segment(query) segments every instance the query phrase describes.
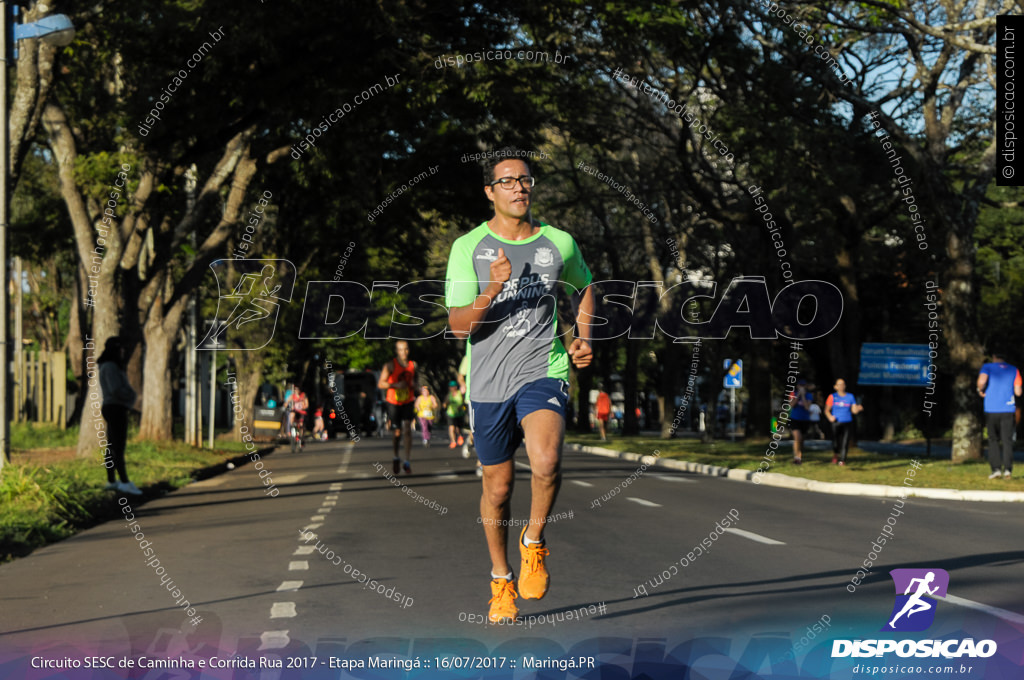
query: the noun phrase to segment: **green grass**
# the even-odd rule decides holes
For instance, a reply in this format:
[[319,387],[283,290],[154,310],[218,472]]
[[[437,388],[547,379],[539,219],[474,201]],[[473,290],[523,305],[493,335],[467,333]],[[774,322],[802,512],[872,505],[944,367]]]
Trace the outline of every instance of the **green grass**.
[[76,446],[79,430],[77,426],[71,428],[61,429],[59,426],[47,423],[11,423],[10,435],[11,439],[11,448],[17,450],[23,450],[39,448],[59,448]]
[[[98,448],[96,454],[87,459],[74,459],[41,465],[10,463],[0,470],[0,556],[0,562],[27,554],[35,548],[64,538],[115,515],[118,507],[115,494],[102,488],[108,480]],[[192,448],[180,442],[129,442],[126,455],[129,475],[133,482],[150,497],[178,488],[190,482],[200,470],[214,466],[236,456],[240,449],[232,442],[213,450]]]
[[[916,458],[923,466],[913,478],[913,487],[950,488],[965,490],[997,490],[1024,491],[1024,471],[1015,470],[1013,479],[987,480],[991,468],[982,459],[952,466],[949,460],[934,460],[921,457],[870,453],[855,447],[850,450],[845,467],[831,465],[832,451],[805,451],[802,465],[792,464],[792,442],[784,440],[775,453],[768,471],[814,480],[832,482],[848,482],[902,486],[911,460]],[[565,438],[567,442],[651,455],[660,450],[660,457],[746,470],[756,470],[765,459],[768,442],[767,437],[759,442],[738,442],[720,441],[704,444],[696,439],[682,439],[664,440],[655,438],[614,436],[602,443],[596,435],[569,435]]]

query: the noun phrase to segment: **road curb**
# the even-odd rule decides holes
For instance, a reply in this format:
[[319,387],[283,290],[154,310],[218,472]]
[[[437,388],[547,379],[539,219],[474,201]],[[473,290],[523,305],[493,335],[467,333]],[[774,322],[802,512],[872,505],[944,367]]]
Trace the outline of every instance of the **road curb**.
[[1024,492],[919,488],[906,486],[894,486],[845,482],[825,482],[769,472],[758,475],[760,481],[754,481],[755,471],[743,470],[628,452],[621,452],[599,447],[569,444],[570,449],[590,454],[642,463],[643,464],[710,476],[723,477],[738,481],[744,481],[762,485],[840,495],[863,496],[887,498],[909,497],[978,502],[1024,502]]

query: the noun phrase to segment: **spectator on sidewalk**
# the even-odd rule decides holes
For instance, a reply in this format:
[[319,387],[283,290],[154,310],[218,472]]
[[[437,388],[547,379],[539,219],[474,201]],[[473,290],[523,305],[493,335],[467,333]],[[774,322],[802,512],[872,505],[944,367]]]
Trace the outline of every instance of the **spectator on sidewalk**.
[[979,396],[983,397],[989,440],[989,459],[991,471],[988,479],[1010,478],[1012,474],[1013,460],[1012,441],[1016,408],[1015,397],[1022,395],[1022,379],[1019,370],[1006,362],[1002,354],[992,353],[992,362],[983,365],[977,379],[977,389]]
[[[137,395],[130,383],[123,367],[124,361],[124,347],[122,339],[118,336],[113,336],[107,339],[103,352],[97,360],[102,398],[101,414],[106,422],[109,456],[105,462],[108,480],[105,489],[117,491],[124,494],[141,495],[141,491],[129,480],[126,469],[125,453],[127,440],[128,413],[134,406]],[[115,471],[120,481],[115,480]]]

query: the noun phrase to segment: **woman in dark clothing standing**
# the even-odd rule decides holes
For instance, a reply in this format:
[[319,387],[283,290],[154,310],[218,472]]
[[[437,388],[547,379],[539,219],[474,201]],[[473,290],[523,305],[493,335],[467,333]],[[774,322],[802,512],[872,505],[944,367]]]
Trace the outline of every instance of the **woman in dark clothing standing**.
[[[134,405],[137,395],[129,382],[123,367],[124,351],[122,339],[117,335],[107,339],[104,350],[98,360],[100,385],[103,399],[102,414],[106,422],[110,455],[113,465],[107,467],[108,484],[105,488],[139,496],[142,492],[129,479],[126,471],[125,452],[127,437],[127,413]],[[115,471],[120,481],[115,480]]]

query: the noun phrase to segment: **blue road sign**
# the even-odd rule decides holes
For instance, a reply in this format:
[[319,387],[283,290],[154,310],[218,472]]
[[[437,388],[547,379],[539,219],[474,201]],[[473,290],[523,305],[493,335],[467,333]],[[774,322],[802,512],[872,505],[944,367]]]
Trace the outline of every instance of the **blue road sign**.
[[727,371],[723,381],[724,388],[742,388],[742,380],[743,376],[742,369],[742,360],[737,360],[734,362],[730,359],[724,359],[723,366]]
[[863,343],[861,349],[858,385],[923,386],[928,385],[929,350],[926,344]]

